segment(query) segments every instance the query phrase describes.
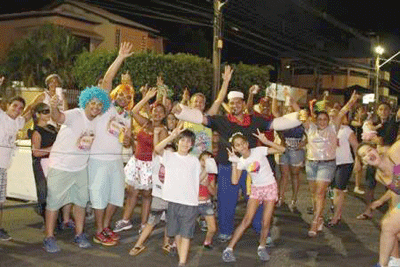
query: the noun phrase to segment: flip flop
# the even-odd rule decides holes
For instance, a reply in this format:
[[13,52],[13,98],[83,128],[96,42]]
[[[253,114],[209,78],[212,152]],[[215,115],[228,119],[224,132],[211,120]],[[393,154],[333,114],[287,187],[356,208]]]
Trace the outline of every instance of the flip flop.
[[145,246],[141,246],[139,247],[134,247],[130,250],[129,254],[133,256],[136,256],[143,252],[146,248]]
[[164,252],[164,254],[168,255],[170,252],[171,247],[170,244],[165,244],[162,248]]
[[368,220],[372,219],[373,216],[371,215],[365,214],[367,213],[363,213],[359,215],[355,218],[359,220]]

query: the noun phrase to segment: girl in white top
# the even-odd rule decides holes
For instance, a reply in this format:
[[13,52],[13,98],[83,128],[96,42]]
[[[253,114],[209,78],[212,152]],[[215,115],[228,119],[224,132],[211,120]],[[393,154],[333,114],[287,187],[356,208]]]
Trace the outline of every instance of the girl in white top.
[[[354,160],[351,151],[352,148],[355,156],[357,152],[358,143],[357,138],[355,134],[351,128],[347,125],[348,123],[347,117],[343,117],[343,123],[340,127],[337,136],[338,141],[338,145],[336,151],[336,168],[335,175],[334,179],[332,183],[334,195],[333,203],[334,205],[334,214],[328,223],[327,226],[331,227],[338,224],[340,222],[345,198],[345,190],[352,173]],[[329,113],[332,120],[337,116],[338,111],[336,109],[332,109]],[[361,169],[361,165],[357,157],[354,167],[357,170]]]
[[358,100],[358,96],[355,91],[354,91],[349,101],[339,112],[335,119],[331,123],[329,120],[329,115],[324,111],[318,113],[316,119],[316,124],[308,120],[302,123],[305,128],[308,142],[307,147],[307,153],[306,172],[310,187],[313,198],[314,209],[314,216],[308,234],[311,237],[315,237],[318,231],[321,231],[323,226],[323,220],[322,215],[325,204],[325,196],[327,189],[333,178],[336,167],[335,158],[336,160],[337,133],[343,117],[356,102]]
[[[263,204],[264,209],[263,213],[262,226],[259,243],[260,243],[257,252],[261,260],[265,261],[269,260],[269,256],[265,247],[275,203],[278,199],[278,191],[276,182],[268,160],[266,154],[283,153],[286,148],[270,141],[258,129],[256,136],[260,141],[269,146],[268,148],[263,146],[250,149],[247,138],[240,132],[233,135],[230,141],[232,145],[232,150],[228,149],[229,159],[232,163],[232,184],[237,184],[243,170],[246,170],[251,177],[252,182],[250,198],[249,198],[245,215],[241,223],[236,229],[228,246],[224,251],[222,257],[225,262],[232,262],[236,260],[233,252],[233,248],[250,225],[257,210],[260,204]],[[236,155],[237,151],[241,156],[239,159]]]

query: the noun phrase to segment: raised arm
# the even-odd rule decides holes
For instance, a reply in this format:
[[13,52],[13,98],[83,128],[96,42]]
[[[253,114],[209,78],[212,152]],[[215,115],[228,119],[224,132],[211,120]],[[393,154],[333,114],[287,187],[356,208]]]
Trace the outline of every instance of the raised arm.
[[262,143],[270,147],[268,150],[268,154],[282,153],[285,151],[285,147],[269,140],[266,137],[263,133],[261,133],[259,129],[257,129],[257,133],[253,133],[253,135],[259,139]]
[[170,143],[184,130],[183,123],[180,123],[171,133],[169,136],[157,144],[154,148],[154,152],[159,155],[163,155],[164,149],[167,145],[168,144]]
[[222,76],[223,82],[220,90],[217,97],[210,108],[206,113],[206,114],[211,115],[216,115],[226,96],[229,84],[230,81],[232,76],[233,70],[230,65],[226,65]]
[[32,108],[36,106],[38,104],[42,102],[43,102],[44,98],[44,93],[37,95],[24,109],[24,110],[21,115],[25,120],[25,122],[27,122],[31,119],[32,115]]
[[248,99],[246,104],[248,113],[251,114],[253,113],[254,99],[254,95],[255,95],[259,92],[260,88],[258,85],[252,85],[249,90]]
[[114,61],[110,66],[105,74],[102,82],[101,87],[108,92],[110,92],[112,88],[112,81],[116,75],[118,71],[125,59],[133,55],[132,48],[133,50],[133,44],[127,42],[123,42],[120,46],[119,52],[117,57]]
[[355,104],[357,101],[359,97],[358,93],[357,95],[355,90],[353,92],[350,99],[346,104],[339,112],[338,114],[332,122],[336,128],[337,129],[339,129],[340,126],[343,118]]
[[157,93],[157,88],[150,88],[146,93],[142,99],[133,107],[132,111],[132,115],[133,117],[140,126],[142,126],[149,122],[149,120],[141,115],[140,114],[141,109],[147,104],[149,100],[153,98]]
[[65,117],[64,113],[60,112],[58,108],[58,99],[57,95],[55,95],[51,98],[50,102],[51,112],[51,116],[52,120],[59,124],[63,124],[65,121]]

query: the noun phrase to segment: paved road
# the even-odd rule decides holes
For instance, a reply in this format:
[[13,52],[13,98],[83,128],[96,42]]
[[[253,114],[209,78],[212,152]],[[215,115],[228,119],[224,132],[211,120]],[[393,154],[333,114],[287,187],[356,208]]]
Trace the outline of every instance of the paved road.
[[[364,204],[361,197],[349,192],[346,201],[346,205],[342,223],[334,228],[324,228],[323,232],[316,238],[307,238],[307,233],[312,216],[306,213],[306,209],[311,203],[307,185],[304,178],[300,190],[300,197],[297,211],[293,212],[285,207],[276,210],[272,230],[272,235],[276,246],[270,250],[271,260],[265,263],[259,261],[256,254],[258,237],[252,229],[248,230],[235,248],[237,263],[227,264],[221,260],[221,253],[226,245],[216,241],[214,249],[210,251],[202,249],[201,245],[204,235],[198,228],[191,244],[188,266],[210,267],[219,266],[311,266],[371,266],[377,261],[379,241],[379,221],[384,210],[376,212],[373,220],[361,221],[356,220],[355,216],[364,210]],[[177,259],[163,254],[161,249],[163,232],[159,227],[146,244],[148,248],[144,253],[136,257],[129,256],[128,253],[132,246],[132,242],[136,240],[139,221],[139,215],[135,214],[133,219],[137,226],[133,229],[122,233],[122,239],[119,245],[112,247],[103,247],[94,243],[93,248],[84,250],[78,248],[72,243],[73,233],[69,230],[58,233],[57,238],[62,251],[55,254],[46,253],[42,248],[43,233],[41,218],[34,212],[32,207],[8,208],[4,211],[4,220],[3,225],[14,239],[13,241],[0,241],[0,266],[97,266],[177,266]],[[239,223],[245,209],[245,203],[240,203],[237,209],[237,223]],[[93,233],[93,223],[88,223],[85,230],[91,238]],[[6,205],[20,205],[20,202],[8,200]],[[379,186],[376,195],[378,196],[385,190]],[[290,191],[287,196],[290,200]],[[120,216],[121,210],[116,217]]]

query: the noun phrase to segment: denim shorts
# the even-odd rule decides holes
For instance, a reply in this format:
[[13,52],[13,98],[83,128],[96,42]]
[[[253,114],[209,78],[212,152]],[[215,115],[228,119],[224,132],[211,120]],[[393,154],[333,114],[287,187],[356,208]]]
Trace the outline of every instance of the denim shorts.
[[307,160],[306,165],[306,170],[307,180],[312,181],[323,181],[330,182],[334,179],[336,167],[336,162],[335,160],[325,161],[319,161]]
[[285,150],[285,152],[279,156],[279,165],[287,165],[300,167],[303,166],[305,158],[305,151],[302,149],[298,149],[300,150]]
[[214,209],[213,203],[210,201],[208,201],[204,203],[199,203],[198,209],[201,216],[211,216],[215,214]]

